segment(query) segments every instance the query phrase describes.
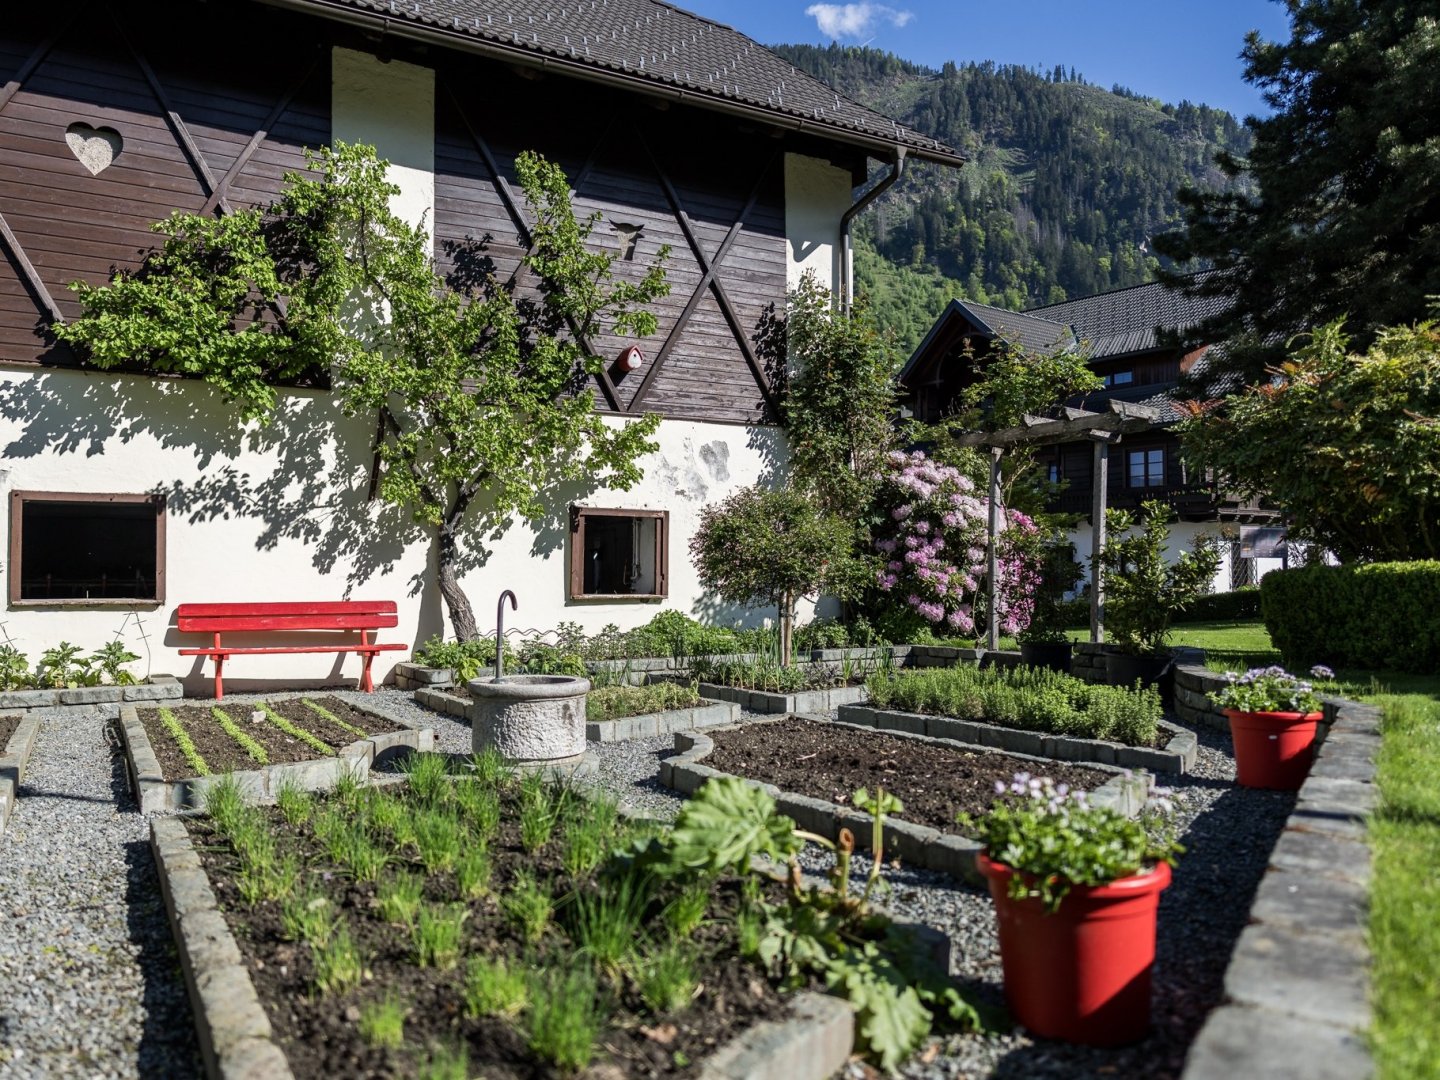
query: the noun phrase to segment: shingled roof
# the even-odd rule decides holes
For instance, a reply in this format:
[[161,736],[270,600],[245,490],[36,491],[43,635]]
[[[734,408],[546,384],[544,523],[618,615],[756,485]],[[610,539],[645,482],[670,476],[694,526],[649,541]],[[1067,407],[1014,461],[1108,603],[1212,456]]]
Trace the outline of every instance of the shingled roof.
[[1157,328],[1180,331],[1222,312],[1229,301],[1224,297],[1192,297],[1155,282],[1093,295],[1061,303],[1028,309],[1024,315],[1072,326],[1077,336],[1088,343],[1088,356],[1094,359],[1145,351],[1159,347]]
[[965,160],[957,151],[844,97],[738,31],[657,0],[265,0],[270,3],[453,48],[501,56],[511,62],[537,65],[576,77],[622,84],[636,91],[685,100],[698,107],[763,116],[773,124],[808,131],[888,157],[899,147],[915,158],[955,165]]

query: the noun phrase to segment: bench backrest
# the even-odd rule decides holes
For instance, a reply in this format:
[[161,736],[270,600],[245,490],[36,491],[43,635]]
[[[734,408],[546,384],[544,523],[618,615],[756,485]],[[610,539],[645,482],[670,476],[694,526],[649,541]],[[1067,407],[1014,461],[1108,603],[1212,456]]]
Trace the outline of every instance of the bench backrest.
[[376,629],[398,626],[397,604],[393,601],[335,601],[307,603],[246,603],[182,604],[177,607],[177,628],[183,632],[205,633],[250,631]]

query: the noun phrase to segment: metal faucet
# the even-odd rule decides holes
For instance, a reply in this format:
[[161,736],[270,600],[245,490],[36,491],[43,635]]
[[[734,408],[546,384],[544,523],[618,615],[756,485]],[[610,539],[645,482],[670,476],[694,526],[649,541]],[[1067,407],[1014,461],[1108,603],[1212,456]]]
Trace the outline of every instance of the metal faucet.
[[497,616],[495,674],[495,680],[498,681],[503,676],[503,650],[504,644],[503,621],[504,602],[508,596],[513,610],[518,610],[518,603],[514,592],[507,589],[500,594],[497,604]]

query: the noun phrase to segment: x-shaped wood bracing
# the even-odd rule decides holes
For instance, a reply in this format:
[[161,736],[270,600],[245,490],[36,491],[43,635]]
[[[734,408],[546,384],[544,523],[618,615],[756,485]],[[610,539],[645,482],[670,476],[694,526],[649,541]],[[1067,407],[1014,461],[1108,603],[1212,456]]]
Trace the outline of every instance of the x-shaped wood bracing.
[[[227,197],[228,187],[241,173],[277,121],[313,74],[319,59],[318,53],[278,101],[222,178],[217,179],[145,56],[130,42],[116,12],[109,13],[118,39],[123,43],[147,82],[173,133],[204,188],[207,200],[199,213],[232,212]],[[51,322],[62,321],[63,315],[46,285],[4,217],[0,212],[0,244],[8,250]],[[0,88],[0,113],[15,95],[90,5],[84,5],[65,19],[56,33],[42,40],[9,82]]]

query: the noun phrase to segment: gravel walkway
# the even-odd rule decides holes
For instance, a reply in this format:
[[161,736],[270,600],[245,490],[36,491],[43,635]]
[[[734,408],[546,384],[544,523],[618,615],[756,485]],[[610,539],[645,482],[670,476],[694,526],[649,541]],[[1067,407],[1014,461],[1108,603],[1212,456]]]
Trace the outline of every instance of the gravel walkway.
[[194,1077],[201,1074],[193,1027],[148,842],[148,826],[128,791],[118,747],[112,744],[112,723],[65,708],[43,712],[39,737],[9,826],[0,837],[0,1077]]

